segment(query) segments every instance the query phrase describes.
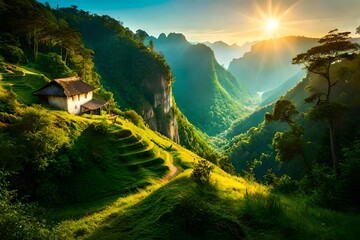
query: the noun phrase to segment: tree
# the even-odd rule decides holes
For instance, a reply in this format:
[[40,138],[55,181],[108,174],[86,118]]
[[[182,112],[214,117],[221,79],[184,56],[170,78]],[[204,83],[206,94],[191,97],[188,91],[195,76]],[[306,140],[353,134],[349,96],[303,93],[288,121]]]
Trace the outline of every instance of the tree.
[[303,128],[296,123],[296,122],[292,120],[293,116],[299,112],[296,109],[295,105],[293,105],[291,101],[285,99],[281,99],[276,102],[272,113],[265,113],[265,123],[276,121],[285,122],[291,127],[290,131],[281,132],[277,132],[274,136],[273,141],[273,145],[277,153],[276,160],[280,162],[285,162],[291,160],[294,156],[299,155],[302,157],[307,171],[309,173],[311,169],[311,166],[303,150],[302,144]]
[[351,59],[354,53],[359,49],[359,45],[355,43],[351,43],[349,36],[350,32],[340,32],[336,29],[332,30],[326,35],[319,40],[320,45],[314,47],[310,49],[305,53],[298,54],[295,58],[292,59],[292,64],[304,64],[304,65],[308,71],[319,75],[326,81],[327,85],[327,91],[325,97],[322,101],[329,102],[330,101],[331,93],[332,88],[338,83],[340,79],[333,79],[330,75],[330,71],[332,64],[345,59]]
[[138,29],[135,34],[135,37],[142,43],[144,42],[147,37],[149,37],[149,36],[144,30]]
[[[336,149],[334,126],[334,118],[330,112],[324,113],[325,109],[332,110],[333,103],[331,103],[331,89],[342,79],[334,77],[331,73],[331,67],[337,62],[346,59],[350,59],[354,57],[355,53],[359,48],[359,45],[350,42],[349,32],[340,32],[336,29],[332,30],[326,35],[319,40],[319,45],[312,48],[306,52],[298,55],[292,59],[292,64],[304,64],[305,68],[310,72],[319,75],[321,79],[325,80],[326,84],[326,93],[317,93],[304,100],[308,102],[316,102],[316,106],[311,109],[313,115],[317,115],[328,122],[330,138],[331,153],[334,172],[338,175],[337,167],[338,163]],[[318,111],[322,110],[322,114],[314,114]]]

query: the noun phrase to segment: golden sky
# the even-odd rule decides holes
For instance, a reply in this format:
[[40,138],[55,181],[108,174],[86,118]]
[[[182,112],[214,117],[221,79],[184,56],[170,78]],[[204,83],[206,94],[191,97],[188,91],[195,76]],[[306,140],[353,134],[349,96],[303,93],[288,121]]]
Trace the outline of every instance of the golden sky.
[[[293,35],[297,36],[320,37],[324,35],[330,30],[337,28],[341,31],[348,31],[355,32],[356,27],[360,26],[360,0],[100,0],[38,0],[42,2],[48,1],[52,7],[76,5],[81,9],[93,13],[109,15],[122,22],[134,32],[138,29],[143,29],[151,35],[157,36],[161,33],[179,32],[184,34],[189,41],[198,42],[221,40],[230,44],[235,43],[241,44],[247,41],[253,41],[272,37]],[[279,23],[273,30],[269,32],[269,19]]]

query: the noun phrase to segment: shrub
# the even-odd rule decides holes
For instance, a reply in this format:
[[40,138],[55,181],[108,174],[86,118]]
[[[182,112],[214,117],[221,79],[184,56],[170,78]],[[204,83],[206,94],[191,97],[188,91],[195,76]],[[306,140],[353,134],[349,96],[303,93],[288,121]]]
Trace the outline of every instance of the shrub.
[[26,63],[27,59],[25,54],[22,49],[16,46],[8,44],[0,44],[0,55],[2,55],[7,62],[19,64],[17,63]]
[[209,182],[210,176],[211,170],[212,172],[213,167],[208,161],[204,159],[201,159],[195,163],[194,166],[193,172],[191,174],[191,178],[196,182],[202,184]]
[[359,173],[360,165],[360,140],[356,140],[351,147],[343,149],[344,158],[344,162],[340,166],[341,174],[340,178],[340,182],[347,202],[346,203],[352,206],[357,206],[359,209],[360,203],[360,177]]
[[137,126],[140,127],[144,128],[145,126],[143,119],[140,115],[139,115],[133,110],[129,110],[124,112],[124,117],[129,120]]
[[63,60],[62,62],[61,56],[55,53],[44,54],[40,53],[39,52],[37,62],[39,70],[40,70],[47,73],[52,77],[56,78],[63,77],[68,77],[74,75],[74,74],[70,68],[66,66],[66,65]]
[[31,240],[44,239],[48,239],[51,232],[47,229],[43,219],[42,219],[37,216],[40,211],[36,204],[25,204],[17,200],[15,192],[7,190],[8,184],[5,180],[6,173],[0,171],[0,235],[2,240],[33,239]]
[[258,194],[249,194],[246,192],[245,196],[242,202],[242,214],[241,218],[245,220],[250,224],[261,225],[275,225],[276,223],[274,220],[280,217],[283,212],[282,206],[281,206],[279,197],[273,194],[266,195]]
[[96,122],[91,123],[90,127],[91,127],[92,130],[100,134],[106,135],[108,132],[108,122],[107,124],[106,120],[102,120],[100,123]]

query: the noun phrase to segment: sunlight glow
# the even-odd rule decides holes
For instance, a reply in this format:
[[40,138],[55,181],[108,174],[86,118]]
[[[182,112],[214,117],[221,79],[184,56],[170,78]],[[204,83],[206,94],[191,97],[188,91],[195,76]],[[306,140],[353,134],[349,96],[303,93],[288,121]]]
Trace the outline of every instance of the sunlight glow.
[[275,19],[267,19],[265,23],[265,29],[269,32],[273,32],[278,29],[279,25],[279,21]]

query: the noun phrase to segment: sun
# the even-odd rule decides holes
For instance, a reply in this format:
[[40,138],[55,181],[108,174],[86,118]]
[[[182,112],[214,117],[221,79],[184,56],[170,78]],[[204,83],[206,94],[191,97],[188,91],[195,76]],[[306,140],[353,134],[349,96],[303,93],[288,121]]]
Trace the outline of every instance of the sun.
[[272,32],[276,31],[279,27],[279,21],[276,19],[267,19],[265,22],[265,28],[268,32]]

